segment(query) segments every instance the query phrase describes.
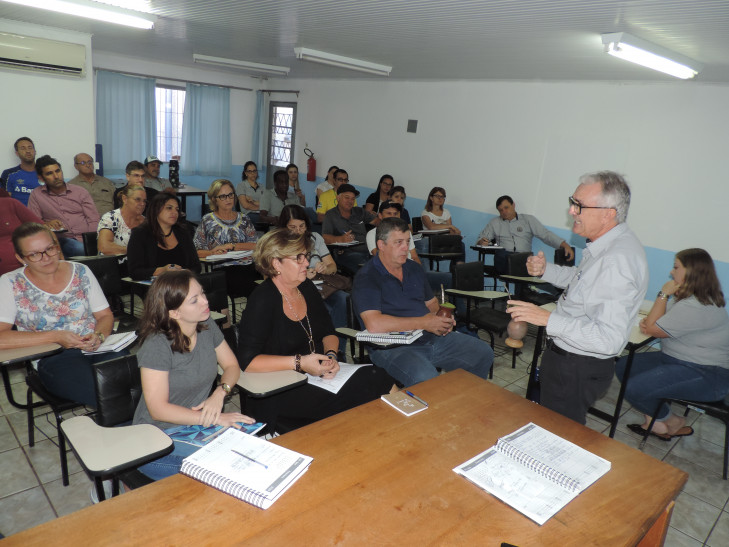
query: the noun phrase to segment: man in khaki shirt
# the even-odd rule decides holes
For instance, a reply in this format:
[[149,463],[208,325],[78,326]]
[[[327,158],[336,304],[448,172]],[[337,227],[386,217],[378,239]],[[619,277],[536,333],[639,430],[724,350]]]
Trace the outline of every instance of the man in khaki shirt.
[[113,209],[113,198],[116,187],[112,181],[104,177],[97,175],[94,171],[94,160],[89,154],[83,153],[79,153],[74,158],[74,166],[78,172],[78,175],[69,181],[69,184],[77,185],[87,190],[92,198],[96,208],[100,216]]

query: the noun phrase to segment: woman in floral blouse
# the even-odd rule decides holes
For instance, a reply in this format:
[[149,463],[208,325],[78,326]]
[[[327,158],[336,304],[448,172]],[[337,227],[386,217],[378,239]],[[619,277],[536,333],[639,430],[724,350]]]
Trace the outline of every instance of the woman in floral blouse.
[[[59,353],[39,361],[38,370],[42,383],[52,394],[93,407],[97,406],[92,367],[93,363],[115,358],[127,352],[84,355],[81,351],[95,351],[112,331],[114,318],[106,299],[94,275],[82,264],[60,260],[60,248],[49,229],[41,224],[27,222],[15,229],[12,238],[16,256],[24,266],[0,276],[0,349],[11,349],[53,343],[61,345],[64,349]],[[11,330],[14,324],[18,330]]]
[[97,229],[98,239],[98,250],[100,254],[110,255],[115,254],[126,254],[128,244],[132,229],[142,224],[145,218],[143,214],[147,203],[145,187],[141,186],[128,186],[121,190],[119,194],[122,204],[120,208],[105,213],[101,218]]

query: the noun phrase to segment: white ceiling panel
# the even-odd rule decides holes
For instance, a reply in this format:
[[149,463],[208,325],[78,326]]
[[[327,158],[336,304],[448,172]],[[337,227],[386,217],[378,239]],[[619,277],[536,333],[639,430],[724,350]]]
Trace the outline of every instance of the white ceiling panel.
[[160,0],[138,1],[159,18],[152,31],[130,29],[0,2],[0,17],[93,34],[93,50],[192,66],[192,53],[291,67],[290,78],[378,78],[374,76],[294,59],[293,47],[302,46],[392,66],[391,79],[422,80],[463,79],[522,80],[600,80],[671,81],[670,77],[612,58],[602,52],[600,33],[625,31],[702,62],[706,66],[697,79],[703,82],[729,83],[729,1],[723,0],[258,0]]

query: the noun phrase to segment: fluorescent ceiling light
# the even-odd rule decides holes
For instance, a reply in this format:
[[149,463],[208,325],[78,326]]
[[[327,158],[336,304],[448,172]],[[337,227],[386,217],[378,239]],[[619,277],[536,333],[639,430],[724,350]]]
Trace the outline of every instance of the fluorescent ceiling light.
[[65,14],[83,17],[96,20],[143,29],[153,29],[156,18],[152,16],[133,15],[129,11],[109,6],[99,7],[98,3],[85,0],[4,0],[2,1],[25,6],[38,8]]
[[695,77],[703,67],[703,65],[689,58],[647,41],[641,39],[624,32],[602,34],[602,41],[605,47],[605,52],[613,56],[683,79],[689,79]]
[[389,76],[392,69],[392,66],[381,65],[358,59],[346,57],[325,52],[297,46],[294,50],[297,59],[305,60],[346,69],[385,76]]
[[290,67],[263,64],[247,61],[195,54],[193,54],[193,58],[194,62],[244,70],[255,72],[266,73],[280,75],[286,75],[290,72]]

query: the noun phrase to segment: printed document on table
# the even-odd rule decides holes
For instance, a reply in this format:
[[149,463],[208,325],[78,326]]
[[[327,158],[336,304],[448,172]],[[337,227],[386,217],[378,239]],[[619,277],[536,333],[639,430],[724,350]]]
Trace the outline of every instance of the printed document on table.
[[351,364],[343,363],[334,378],[322,378],[308,374],[308,383],[336,394],[349,379],[360,367],[367,366],[373,366],[370,364]]

